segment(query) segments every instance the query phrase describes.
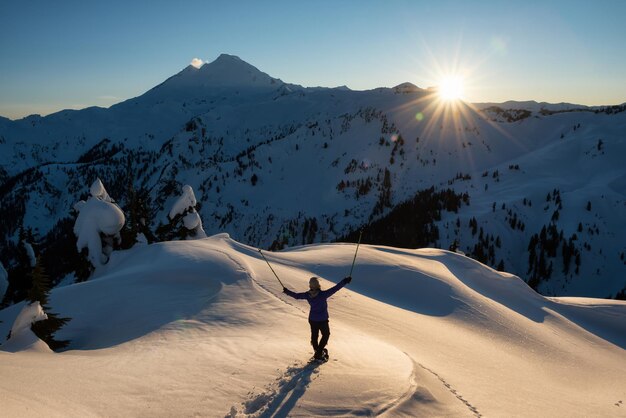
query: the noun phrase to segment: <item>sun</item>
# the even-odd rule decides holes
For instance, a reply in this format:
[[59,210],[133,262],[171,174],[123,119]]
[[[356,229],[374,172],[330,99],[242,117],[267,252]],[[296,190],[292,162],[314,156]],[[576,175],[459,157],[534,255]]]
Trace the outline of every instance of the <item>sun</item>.
[[463,81],[460,77],[456,76],[447,76],[442,78],[438,86],[438,93],[441,100],[446,101],[455,101],[460,100],[463,96]]

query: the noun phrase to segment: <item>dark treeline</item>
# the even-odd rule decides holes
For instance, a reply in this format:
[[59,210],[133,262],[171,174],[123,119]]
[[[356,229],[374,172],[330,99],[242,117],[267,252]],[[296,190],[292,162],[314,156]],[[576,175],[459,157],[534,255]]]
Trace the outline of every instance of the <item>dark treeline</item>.
[[407,248],[418,248],[436,245],[439,239],[439,230],[435,222],[440,221],[442,211],[457,213],[463,204],[469,205],[469,194],[456,194],[452,189],[438,191],[433,187],[420,191],[412,198],[396,206],[387,214],[379,219],[352,231],[336,241],[357,242],[361,230],[363,230],[362,243],[384,245]]

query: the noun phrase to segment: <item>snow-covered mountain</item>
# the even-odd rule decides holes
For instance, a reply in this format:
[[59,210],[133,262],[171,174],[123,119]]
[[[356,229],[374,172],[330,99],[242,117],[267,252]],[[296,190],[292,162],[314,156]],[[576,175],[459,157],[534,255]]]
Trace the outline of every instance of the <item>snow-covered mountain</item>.
[[[408,83],[363,92],[340,88],[306,88],[271,77],[238,58],[223,54],[215,61],[198,68],[190,66],[144,94],[108,108],[63,111],[46,117],[32,116],[16,121],[0,120],[0,195],[4,216],[0,221],[1,259],[8,271],[15,263],[14,250],[20,226],[33,228],[44,260],[62,260],[47,266],[55,281],[74,270],[62,257],[74,243],[72,206],[86,195],[89,185],[99,177],[123,209],[129,208],[132,193],[141,193],[150,206],[152,229],[165,222],[184,185],[191,185],[201,206],[197,209],[207,233],[227,232],[238,240],[254,246],[274,248],[342,239],[365,226],[365,241],[403,246],[407,243],[367,232],[376,220],[381,231],[401,231],[407,217],[396,214],[413,199],[412,213],[427,210],[427,234],[420,229],[401,233],[420,237],[419,244],[447,249],[453,246],[495,267],[517,274],[544,294],[613,297],[626,287],[626,243],[622,237],[626,227],[626,166],[622,162],[626,147],[626,106],[591,108],[577,105],[525,103],[445,105],[431,92]],[[432,194],[435,210],[414,199],[434,187],[435,193],[451,189],[447,197]]]
[[[39,344],[17,346],[9,343],[0,346],[0,396],[3,416],[83,417],[88,416],[195,416],[212,417],[319,416],[388,416],[392,417],[475,416],[623,416],[626,399],[626,302],[579,298],[548,298],[538,295],[517,277],[493,270],[460,254],[434,249],[411,250],[361,244],[351,283],[328,300],[331,318],[330,361],[317,367],[306,365],[310,352],[307,302],[288,298],[255,248],[238,243],[223,234],[202,240],[163,242],[113,253],[111,261],[88,282],[53,289],[49,303],[62,315],[73,318],[57,335],[71,341],[68,351],[56,355]],[[325,289],[348,274],[356,248],[353,244],[316,244],[265,254],[286,287],[303,292],[311,275],[319,276]],[[22,307],[21,303],[0,311],[0,335],[6,335]]]

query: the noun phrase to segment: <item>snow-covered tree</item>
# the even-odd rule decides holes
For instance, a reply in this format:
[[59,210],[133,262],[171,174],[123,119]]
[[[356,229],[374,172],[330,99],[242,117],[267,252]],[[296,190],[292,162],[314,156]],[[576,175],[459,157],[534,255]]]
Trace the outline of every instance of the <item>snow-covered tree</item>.
[[88,252],[87,258],[94,268],[106,264],[113,249],[114,243],[120,241],[119,233],[125,222],[125,216],[117,204],[110,197],[101,181],[97,179],[90,187],[90,196],[87,201],[79,201],[73,208],[79,213],[74,226],[74,233],[77,238],[77,248],[79,252],[85,248]]
[[31,328],[35,335],[46,343],[54,351],[64,348],[69,344],[69,341],[54,339],[54,333],[64,326],[69,320],[69,318],[61,318],[55,313],[51,313],[48,304],[48,299],[50,286],[50,282],[47,276],[39,258],[38,258],[32,274],[33,283],[28,295],[28,300],[32,303],[38,303],[44,311],[48,311],[46,318],[32,323]]
[[191,186],[185,185],[182,190],[182,194],[173,205],[168,215],[169,224],[162,225],[157,229],[157,233],[162,240],[182,239],[195,239],[206,238],[206,234],[203,228],[201,219],[196,209],[198,204]]
[[8,340],[2,346],[2,350],[12,352],[27,350],[32,350],[49,352],[50,348],[41,340],[35,335],[31,329],[31,325],[39,321],[47,319],[47,316],[38,302],[26,304],[22,309],[16,318],[9,334]]

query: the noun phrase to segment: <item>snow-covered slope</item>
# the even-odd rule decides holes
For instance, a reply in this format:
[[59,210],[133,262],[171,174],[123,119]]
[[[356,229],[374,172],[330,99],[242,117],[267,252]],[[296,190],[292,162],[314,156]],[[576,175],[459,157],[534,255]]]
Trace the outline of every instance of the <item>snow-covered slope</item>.
[[[239,58],[225,54],[198,69],[191,65],[141,96],[104,109],[94,108],[0,123],[0,200],[9,221],[0,222],[0,238],[7,248],[17,243],[19,226],[36,230],[44,251],[62,236],[69,240],[63,221],[89,185],[99,176],[123,209],[129,206],[131,184],[149,197],[152,230],[166,218],[185,184],[194,189],[204,229],[210,234],[226,231],[239,241],[266,248],[334,241],[381,218],[422,189],[449,189],[470,199],[455,212],[443,212],[441,221],[433,222],[439,237],[426,244],[447,249],[456,240],[461,250],[532,282],[545,295],[613,297],[626,286],[626,247],[618,232],[626,229],[626,168],[620,156],[626,154],[626,107],[596,108],[564,104],[552,105],[532,102],[449,106],[439,102],[432,92],[409,84],[358,92],[342,88],[305,88],[273,78]],[[556,251],[546,251],[544,242],[537,244],[536,254],[545,253],[540,276],[531,255],[532,237],[553,224],[559,238]],[[14,254],[0,249],[6,267],[14,265]],[[562,256],[566,244],[573,256]]]
[[[621,416],[626,398],[626,302],[587,299],[543,298],[514,276],[497,272],[461,255],[435,249],[411,250],[361,245],[352,283],[330,299],[331,331],[330,362],[317,367],[305,366],[310,353],[306,303],[287,298],[256,249],[240,244],[224,234],[202,240],[160,243],[115,253],[108,265],[99,269],[94,280],[53,290],[50,304],[56,312],[73,318],[56,336],[72,340],[70,349],[62,354],[0,351],[0,393],[3,414],[10,416],[315,416],[326,415],[360,416],[384,413],[393,416]],[[304,290],[310,276],[318,275],[326,288],[348,273],[355,248],[353,244],[310,245],[266,255],[285,284],[291,289]],[[22,306],[16,305],[0,311],[0,335],[5,335]]]

